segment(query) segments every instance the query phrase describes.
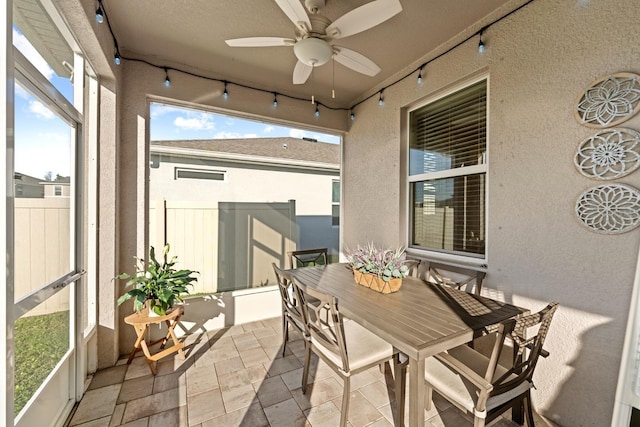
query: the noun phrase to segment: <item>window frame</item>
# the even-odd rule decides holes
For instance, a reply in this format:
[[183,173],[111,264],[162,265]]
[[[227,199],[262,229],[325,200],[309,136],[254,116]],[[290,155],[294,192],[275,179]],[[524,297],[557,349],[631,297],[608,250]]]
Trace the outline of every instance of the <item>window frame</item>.
[[[429,96],[419,100],[405,107],[403,117],[403,138],[404,144],[403,148],[404,164],[405,194],[403,206],[406,210],[405,215],[405,232],[406,250],[409,255],[423,256],[439,260],[460,264],[486,268],[488,259],[489,202],[488,198],[489,190],[489,156],[490,140],[489,123],[490,102],[489,98],[490,90],[490,78],[488,73],[482,73],[453,84]],[[410,145],[411,113],[427,105],[435,102],[482,81],[486,81],[486,141],[484,164],[466,166],[433,172],[410,175]],[[418,182],[466,176],[484,173],[485,178],[484,193],[484,235],[485,247],[484,254],[465,253],[457,251],[440,250],[421,247],[412,244],[414,214],[413,209],[413,195],[411,189],[412,184]]]

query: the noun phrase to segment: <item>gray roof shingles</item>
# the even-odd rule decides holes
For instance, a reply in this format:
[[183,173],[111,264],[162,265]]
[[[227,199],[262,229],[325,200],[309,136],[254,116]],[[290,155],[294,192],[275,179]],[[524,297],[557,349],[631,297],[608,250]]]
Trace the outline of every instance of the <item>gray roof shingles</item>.
[[264,157],[317,162],[332,164],[340,164],[340,145],[306,140],[289,137],[281,137],[277,138],[228,139],[190,140],[152,141],[150,145],[160,147],[171,147],[224,153],[241,154]]

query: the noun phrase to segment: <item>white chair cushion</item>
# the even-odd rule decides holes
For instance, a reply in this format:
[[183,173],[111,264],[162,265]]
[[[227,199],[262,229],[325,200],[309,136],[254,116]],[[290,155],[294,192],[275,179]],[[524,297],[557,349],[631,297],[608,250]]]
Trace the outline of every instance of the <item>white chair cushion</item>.
[[[361,367],[375,363],[392,357],[394,353],[393,347],[388,343],[363,327],[356,322],[345,319],[344,324],[345,339],[347,350],[349,366],[349,370],[356,370]],[[340,354],[332,351],[323,346],[320,342],[312,338],[312,344],[335,365],[342,368],[343,370],[347,370],[342,364],[342,360]]]
[[[478,388],[465,378],[439,361],[434,356],[425,360],[425,381],[433,386],[433,388],[468,411],[474,412],[479,394]],[[486,374],[486,370],[489,363],[489,359],[466,345],[462,345],[447,352],[482,377]],[[506,402],[530,388],[531,384],[525,381],[519,387],[501,395],[493,396],[487,400],[486,409],[489,410]],[[506,373],[507,369],[498,364],[494,376],[494,380]],[[514,373],[508,379],[515,378]]]

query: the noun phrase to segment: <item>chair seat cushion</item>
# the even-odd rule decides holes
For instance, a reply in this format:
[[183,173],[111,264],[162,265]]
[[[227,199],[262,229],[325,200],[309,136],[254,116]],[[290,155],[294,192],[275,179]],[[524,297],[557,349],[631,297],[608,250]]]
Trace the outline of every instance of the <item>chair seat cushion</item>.
[[345,339],[348,357],[349,367],[343,367],[340,354],[332,351],[312,337],[312,345],[334,364],[346,371],[356,370],[368,365],[374,365],[379,362],[384,361],[390,358],[394,355],[394,348],[387,342],[361,326],[356,322],[345,319],[343,324],[345,335]]
[[[437,391],[467,410],[473,413],[479,394],[478,387],[464,377],[441,362],[434,357],[428,357],[425,362],[425,381]],[[462,345],[447,352],[479,375],[484,377],[490,359],[466,345]],[[486,410],[488,411],[522,394],[531,387],[531,382],[525,381],[517,387],[500,395],[491,396],[486,402]],[[508,372],[504,366],[497,365],[494,380]],[[507,380],[515,378],[515,374],[511,374]]]

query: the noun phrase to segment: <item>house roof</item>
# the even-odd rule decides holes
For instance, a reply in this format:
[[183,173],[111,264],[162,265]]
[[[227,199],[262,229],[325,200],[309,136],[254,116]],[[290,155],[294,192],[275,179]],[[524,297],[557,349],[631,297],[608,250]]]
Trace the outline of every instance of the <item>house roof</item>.
[[340,145],[287,137],[275,138],[229,139],[161,141],[151,141],[151,148],[153,152],[155,147],[168,147],[182,149],[205,151],[209,153],[222,153],[240,155],[245,155],[252,158],[259,157],[274,159],[282,159],[340,165]]

